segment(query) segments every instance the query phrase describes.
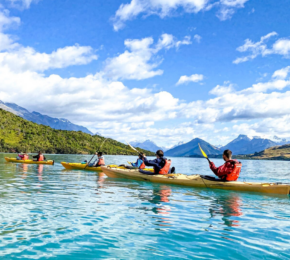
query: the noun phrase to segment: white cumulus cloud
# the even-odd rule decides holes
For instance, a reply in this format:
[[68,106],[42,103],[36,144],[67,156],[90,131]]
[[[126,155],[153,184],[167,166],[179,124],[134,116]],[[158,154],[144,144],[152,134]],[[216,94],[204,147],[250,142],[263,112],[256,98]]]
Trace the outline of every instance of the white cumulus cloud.
[[243,8],[245,3],[249,0],[221,0],[220,2],[216,2],[216,4],[220,6],[220,8],[217,14],[217,17],[221,20],[223,21],[231,18],[235,12],[237,8]]
[[271,37],[279,35],[275,32],[272,32],[262,37],[261,37],[260,41],[256,42],[254,42],[250,39],[246,39],[244,45],[241,46],[236,49],[240,52],[247,52],[251,53],[243,57],[240,57],[233,61],[233,63],[237,64],[251,60],[255,59],[256,57],[260,55],[263,57],[268,55],[275,54],[284,56],[284,58],[290,58],[290,39],[284,38],[279,39],[270,47],[267,46],[267,42]]
[[7,0],[7,2],[9,2],[12,7],[14,7],[22,9],[28,9],[33,2],[37,3],[40,0]]
[[168,16],[173,12],[180,9],[187,13],[197,13],[203,10],[205,11],[209,10],[214,7],[218,7],[219,11],[217,16],[222,20],[225,20],[231,18],[237,8],[243,8],[245,3],[249,0],[222,0],[213,2],[209,0],[131,0],[131,2],[126,4],[122,4],[116,12],[114,19],[113,17],[114,25],[114,29],[117,31],[125,26],[126,21],[134,19],[140,14],[151,15],[158,15],[162,18]]
[[224,86],[218,85],[208,93],[218,96],[222,96],[226,94],[228,94],[234,91],[234,89],[233,84],[229,83],[230,82],[226,82],[225,81]]
[[6,67],[6,66],[15,71],[26,71],[24,70],[38,71],[42,72],[49,69],[59,68],[63,68],[74,65],[81,65],[90,63],[92,61],[97,59],[97,55],[95,55],[93,49],[89,46],[78,46],[78,45],[61,48],[49,54],[45,53],[40,53],[30,47],[25,47],[15,44],[11,43],[12,45],[5,47],[12,48],[12,50],[5,52],[0,52],[0,66]]
[[0,32],[7,28],[12,26],[16,26],[20,24],[20,18],[16,17],[11,17],[10,14],[9,10],[1,8],[1,4],[0,7]]
[[190,76],[183,75],[185,76],[181,76],[177,83],[175,84],[178,85],[185,84],[191,82],[198,82],[203,80],[204,78],[204,76],[200,74],[194,74]]
[[163,34],[155,45],[152,37],[142,39],[126,40],[125,45],[128,50],[118,56],[113,58],[109,58],[105,63],[104,74],[109,78],[114,80],[123,79],[133,79],[140,80],[150,78],[158,75],[162,75],[163,71],[159,69],[156,69],[162,61],[162,59],[156,59],[155,56],[157,53],[163,49],[177,48],[182,45],[186,45],[191,44],[190,37],[186,36],[183,40],[177,40],[173,35],[167,34]]

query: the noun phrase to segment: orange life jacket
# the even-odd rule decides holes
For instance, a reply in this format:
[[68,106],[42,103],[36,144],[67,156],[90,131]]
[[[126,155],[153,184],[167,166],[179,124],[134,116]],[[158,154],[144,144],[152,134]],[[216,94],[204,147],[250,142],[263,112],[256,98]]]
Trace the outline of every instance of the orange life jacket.
[[166,158],[164,167],[160,169],[159,174],[165,175],[168,174],[168,173],[170,169],[171,164],[171,160],[167,160]]
[[144,169],[146,167],[144,162],[140,165],[139,169]]
[[239,175],[241,171],[242,163],[238,162],[240,163],[234,163],[233,165],[233,169],[231,173],[226,176],[225,180],[228,181],[236,181],[239,177]]
[[105,162],[104,158],[101,157],[101,159],[100,157],[96,166],[105,166]]
[[39,157],[38,161],[44,161],[44,156],[41,154]]
[[29,160],[29,156],[28,155],[24,155],[23,158],[23,160]]

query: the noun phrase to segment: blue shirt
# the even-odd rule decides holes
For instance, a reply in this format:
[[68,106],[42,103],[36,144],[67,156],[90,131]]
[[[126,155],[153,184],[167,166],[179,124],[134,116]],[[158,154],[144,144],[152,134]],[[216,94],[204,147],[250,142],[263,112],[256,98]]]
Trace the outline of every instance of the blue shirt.
[[142,166],[143,160],[139,158],[138,158],[136,162],[137,163],[132,163],[130,164],[134,167],[140,168],[141,164]]

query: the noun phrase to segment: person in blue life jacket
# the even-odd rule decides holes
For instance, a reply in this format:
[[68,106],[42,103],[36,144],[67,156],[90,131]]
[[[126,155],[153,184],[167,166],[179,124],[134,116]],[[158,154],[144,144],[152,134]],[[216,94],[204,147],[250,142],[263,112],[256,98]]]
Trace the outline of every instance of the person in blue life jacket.
[[158,150],[156,153],[156,159],[154,160],[148,160],[145,155],[142,159],[146,167],[147,166],[151,166],[154,168],[154,172],[152,172],[140,169],[139,172],[143,174],[151,175],[155,175],[160,174],[165,175],[171,173],[175,173],[175,167],[170,168],[171,164],[171,161],[164,157],[164,153],[162,150]]
[[136,162],[135,163],[129,162],[128,163],[132,165],[127,166],[129,165],[122,164],[118,166],[122,167],[125,167],[127,169],[144,169],[145,167],[145,165],[143,161],[143,157],[145,157],[145,154],[144,153],[140,153],[138,158]]
[[134,163],[131,162],[131,166],[135,168],[142,169],[146,168],[145,167],[145,163],[143,162],[143,158],[147,156],[143,153],[140,153],[138,158],[136,162]]

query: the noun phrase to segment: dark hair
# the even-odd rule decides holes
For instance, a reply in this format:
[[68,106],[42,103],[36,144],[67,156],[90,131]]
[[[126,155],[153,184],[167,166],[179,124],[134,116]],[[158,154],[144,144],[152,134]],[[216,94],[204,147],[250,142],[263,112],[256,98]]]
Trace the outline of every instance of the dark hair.
[[145,154],[141,152],[139,154],[140,159],[141,158],[143,158]]
[[228,149],[224,151],[223,154],[229,159],[231,159],[232,155],[232,152]]
[[102,152],[98,152],[98,155],[101,156],[104,154]]
[[164,152],[162,150],[158,150],[156,153],[156,155],[157,155],[162,158],[164,156]]

